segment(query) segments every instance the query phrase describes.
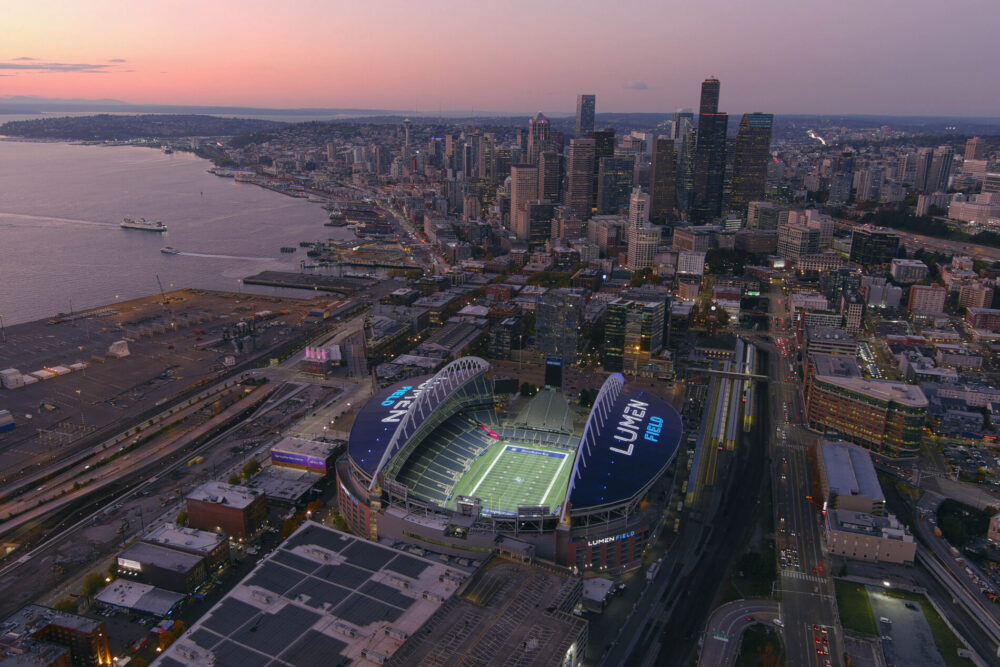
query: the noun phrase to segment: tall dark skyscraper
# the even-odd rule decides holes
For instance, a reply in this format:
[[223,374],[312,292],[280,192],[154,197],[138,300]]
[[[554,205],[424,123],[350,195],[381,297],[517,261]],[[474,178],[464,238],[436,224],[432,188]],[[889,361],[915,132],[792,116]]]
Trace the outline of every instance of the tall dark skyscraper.
[[676,175],[676,158],[673,139],[664,137],[658,137],[653,140],[651,149],[650,186],[649,190],[650,198],[650,221],[656,224],[665,224],[672,216],[675,205]]
[[701,93],[699,109],[699,116],[707,114],[711,114],[718,113],[718,109],[721,85],[718,79],[710,78],[703,81],[701,89]]
[[539,188],[538,199],[556,202],[560,201],[562,175],[561,164],[561,156],[555,150],[545,150],[540,153],[538,164],[538,182]]
[[745,216],[750,201],[761,199],[764,194],[768,162],[770,157],[770,145],[774,115],[761,113],[743,114],[736,140],[733,164],[732,189],[729,209]]
[[595,181],[594,168],[595,142],[593,138],[574,138],[570,142],[566,165],[567,181],[567,189],[564,201],[581,220],[588,220],[592,214]]
[[530,164],[537,164],[540,153],[548,148],[551,140],[550,133],[551,130],[549,121],[540,111],[535,117],[529,120],[529,130],[527,146],[527,150],[528,154],[526,162]]
[[613,128],[608,127],[603,130],[589,132],[589,136],[594,139],[595,144],[594,153],[594,166],[592,193],[592,206],[597,207],[598,184],[601,159],[614,157],[616,141],[615,132]]
[[711,78],[703,82],[700,102],[694,171],[693,198],[690,207],[690,217],[695,220],[708,220],[721,215],[726,158],[726,136],[728,124],[728,114],[718,112],[720,84],[717,79]]
[[628,206],[629,198],[632,188],[635,169],[635,159],[633,155],[626,157],[605,157],[600,160],[597,190],[597,214],[602,215],[617,213]]
[[595,129],[595,115],[596,95],[578,95],[577,99],[575,133],[575,137],[580,138],[586,137],[591,132]]

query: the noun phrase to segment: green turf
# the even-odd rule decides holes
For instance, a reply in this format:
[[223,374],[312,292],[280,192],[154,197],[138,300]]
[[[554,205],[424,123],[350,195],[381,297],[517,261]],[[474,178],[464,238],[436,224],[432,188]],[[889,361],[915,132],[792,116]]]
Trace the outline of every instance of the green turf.
[[[539,445],[522,445],[505,441],[498,441],[473,463],[468,471],[457,483],[447,507],[456,509],[456,497],[461,495],[480,497],[485,512],[492,508],[503,512],[516,512],[518,505],[546,505],[552,512],[562,502],[573,463],[573,452]],[[535,450],[562,454],[562,459],[505,450],[507,446],[521,446]]]
[[878,630],[867,592],[864,585],[840,579],[835,579],[835,588],[841,623],[844,628],[869,636],[878,636]]

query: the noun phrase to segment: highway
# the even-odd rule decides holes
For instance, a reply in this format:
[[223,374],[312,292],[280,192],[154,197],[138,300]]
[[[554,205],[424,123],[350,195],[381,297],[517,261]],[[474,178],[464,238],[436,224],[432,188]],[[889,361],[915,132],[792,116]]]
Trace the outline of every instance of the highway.
[[[994,248],[972,243],[961,243],[950,240],[916,234],[900,230],[869,225],[870,228],[898,234],[902,243],[910,253],[920,249],[949,255],[964,254],[973,258],[991,261],[1000,261],[1000,248]],[[863,226],[842,219],[837,226],[843,229],[851,229]]]
[[699,659],[699,664],[717,667],[727,667],[734,664],[739,652],[742,636],[745,630],[757,623],[763,623],[777,629],[773,624],[775,619],[779,618],[779,603],[769,600],[737,600],[718,607],[713,613],[708,622]]

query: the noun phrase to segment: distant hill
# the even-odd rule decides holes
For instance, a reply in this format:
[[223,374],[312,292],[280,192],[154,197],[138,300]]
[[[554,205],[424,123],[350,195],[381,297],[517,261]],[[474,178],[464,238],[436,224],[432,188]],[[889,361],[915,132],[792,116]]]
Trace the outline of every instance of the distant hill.
[[153,114],[141,115],[122,115],[101,114],[90,116],[57,117],[7,122],[0,126],[0,135],[80,141],[105,141],[143,139],[161,139],[196,136],[227,137],[275,128],[283,124],[278,122],[258,119],[228,118],[204,115]]

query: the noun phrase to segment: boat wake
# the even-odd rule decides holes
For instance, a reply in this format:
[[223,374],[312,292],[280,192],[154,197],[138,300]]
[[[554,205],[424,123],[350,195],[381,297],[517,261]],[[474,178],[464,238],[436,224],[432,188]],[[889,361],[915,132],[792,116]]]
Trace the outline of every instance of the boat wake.
[[112,228],[119,227],[119,223],[113,223],[91,220],[87,220],[59,217],[34,215],[0,211],[0,221],[8,219],[12,221],[21,221],[37,223],[39,222],[64,223],[71,223],[75,225],[85,225],[101,227],[108,227]]
[[218,254],[198,253],[181,251],[179,254],[183,256],[188,256],[210,258],[228,259],[252,261],[273,261],[276,259],[272,257],[255,257],[237,256]]

